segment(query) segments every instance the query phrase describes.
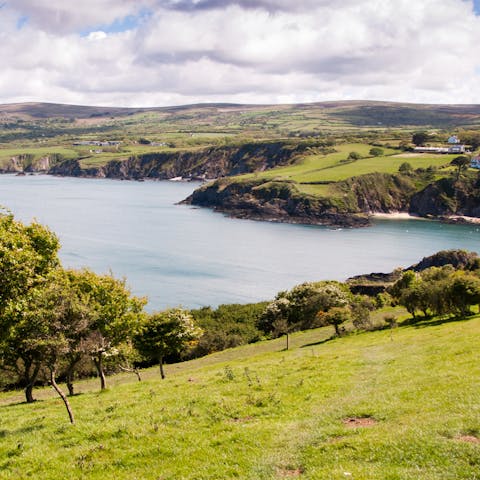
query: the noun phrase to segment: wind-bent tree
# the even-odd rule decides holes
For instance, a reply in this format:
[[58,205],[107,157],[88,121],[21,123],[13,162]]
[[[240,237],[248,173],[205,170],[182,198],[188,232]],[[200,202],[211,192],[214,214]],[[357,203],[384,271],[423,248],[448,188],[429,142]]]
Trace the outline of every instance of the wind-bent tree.
[[0,213],[0,350],[3,366],[14,370],[25,388],[27,402],[34,402],[32,391],[41,369],[41,355],[35,346],[28,345],[26,338],[31,338],[37,330],[36,320],[30,323],[25,321],[20,314],[23,307],[29,303],[29,297],[31,290],[45,283],[45,278],[59,263],[57,254],[59,247],[59,242],[56,236],[47,228],[37,223],[27,225],[15,220],[11,213]]
[[158,361],[160,369],[161,378],[164,379],[165,375],[163,366],[165,357],[171,355],[180,354],[186,347],[190,345],[198,339],[203,331],[196,325],[194,320],[190,313],[180,308],[175,308],[152,314],[147,317],[138,333],[134,338],[134,343],[136,347],[142,355],[149,359]]

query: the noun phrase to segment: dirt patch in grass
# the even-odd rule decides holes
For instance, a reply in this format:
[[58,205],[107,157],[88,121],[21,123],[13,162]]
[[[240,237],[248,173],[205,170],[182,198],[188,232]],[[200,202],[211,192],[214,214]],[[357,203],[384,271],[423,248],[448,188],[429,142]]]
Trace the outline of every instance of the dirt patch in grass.
[[235,423],[244,423],[249,422],[253,420],[253,417],[251,416],[248,416],[244,417],[237,417],[232,419],[231,421]]
[[460,442],[472,443],[476,443],[476,444],[480,443],[480,438],[477,437],[473,435],[459,435],[453,438],[456,438],[454,439]]
[[361,427],[367,427],[375,425],[378,423],[374,418],[370,417],[348,417],[342,420],[343,424],[347,426],[348,427],[354,428]]
[[277,471],[279,477],[282,478],[286,478],[297,477],[301,476],[304,472],[305,471],[301,468],[296,468],[287,467],[283,468],[278,468]]

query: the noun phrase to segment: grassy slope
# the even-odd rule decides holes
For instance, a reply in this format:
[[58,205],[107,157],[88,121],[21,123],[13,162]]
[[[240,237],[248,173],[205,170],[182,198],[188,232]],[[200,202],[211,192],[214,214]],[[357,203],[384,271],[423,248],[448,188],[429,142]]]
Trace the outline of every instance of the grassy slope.
[[[279,181],[283,180],[296,182],[299,190],[312,195],[324,196],[335,195],[335,186],[322,184],[316,185],[311,183],[318,182],[325,182],[332,183],[345,180],[351,177],[375,172],[386,173],[397,173],[400,165],[405,162],[410,163],[414,169],[432,166],[440,168],[448,165],[455,155],[434,155],[428,154],[414,155],[406,153],[400,155],[395,150],[384,148],[384,156],[374,157],[369,157],[368,153],[371,148],[370,144],[352,143],[335,146],[336,152],[331,154],[323,155],[312,154],[307,156],[297,163],[286,167],[280,167],[257,174],[250,174],[237,177],[239,179],[264,178]],[[368,157],[349,163],[344,162],[352,150]]]
[[[480,445],[460,440],[459,435],[478,435],[480,428],[478,395],[480,372],[477,356],[480,321],[479,316],[468,321],[396,329],[391,340],[389,331],[360,334],[324,343],[320,342],[329,332],[325,330],[296,335],[297,347],[289,351],[264,351],[281,347],[280,342],[246,347],[249,355],[242,348],[223,353],[230,356],[227,364],[211,358],[187,364],[164,381],[152,378],[140,383],[123,384],[103,393],[89,393],[71,399],[79,422],[75,427],[69,426],[60,401],[51,399],[33,405],[13,404],[1,407],[0,478],[139,479],[270,479],[292,477],[311,479],[468,479],[477,478],[480,462]],[[370,416],[378,422],[371,426],[353,428],[344,424],[343,418]]]

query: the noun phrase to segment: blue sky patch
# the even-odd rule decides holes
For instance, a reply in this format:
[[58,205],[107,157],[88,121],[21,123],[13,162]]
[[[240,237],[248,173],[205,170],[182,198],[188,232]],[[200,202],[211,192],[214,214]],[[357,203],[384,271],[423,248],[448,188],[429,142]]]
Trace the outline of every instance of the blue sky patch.
[[152,14],[151,10],[146,9],[142,9],[137,15],[131,15],[118,19],[113,22],[109,24],[104,24],[100,25],[92,26],[86,29],[81,32],[81,36],[87,36],[91,33],[97,31],[102,31],[106,33],[118,33],[136,29],[140,25],[146,21]]
[[477,15],[480,15],[480,0],[473,0],[474,6],[474,10]]
[[27,16],[21,16],[17,21],[16,26],[17,30],[21,30],[28,22],[29,21],[29,17]]

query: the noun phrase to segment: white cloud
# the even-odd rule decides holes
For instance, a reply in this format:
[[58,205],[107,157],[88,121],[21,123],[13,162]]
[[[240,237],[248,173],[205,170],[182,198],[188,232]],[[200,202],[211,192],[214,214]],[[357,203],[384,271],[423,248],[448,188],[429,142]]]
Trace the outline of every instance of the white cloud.
[[[238,1],[200,0],[84,0],[77,7],[60,0],[14,0],[0,19],[0,52],[3,62],[0,74],[0,101],[38,100],[91,104],[148,106],[208,101],[269,102],[363,99],[458,103],[480,103],[478,46],[480,42],[480,17],[474,16],[471,2],[463,0],[424,0],[418,3],[407,0],[348,0],[339,4],[333,0],[308,0],[293,2],[282,0],[242,0]],[[143,8],[150,8],[152,14],[136,29],[115,33],[93,28],[137,13]],[[28,23],[19,30],[15,23],[22,16],[28,16]],[[92,31],[85,37],[80,36],[79,31]]]

